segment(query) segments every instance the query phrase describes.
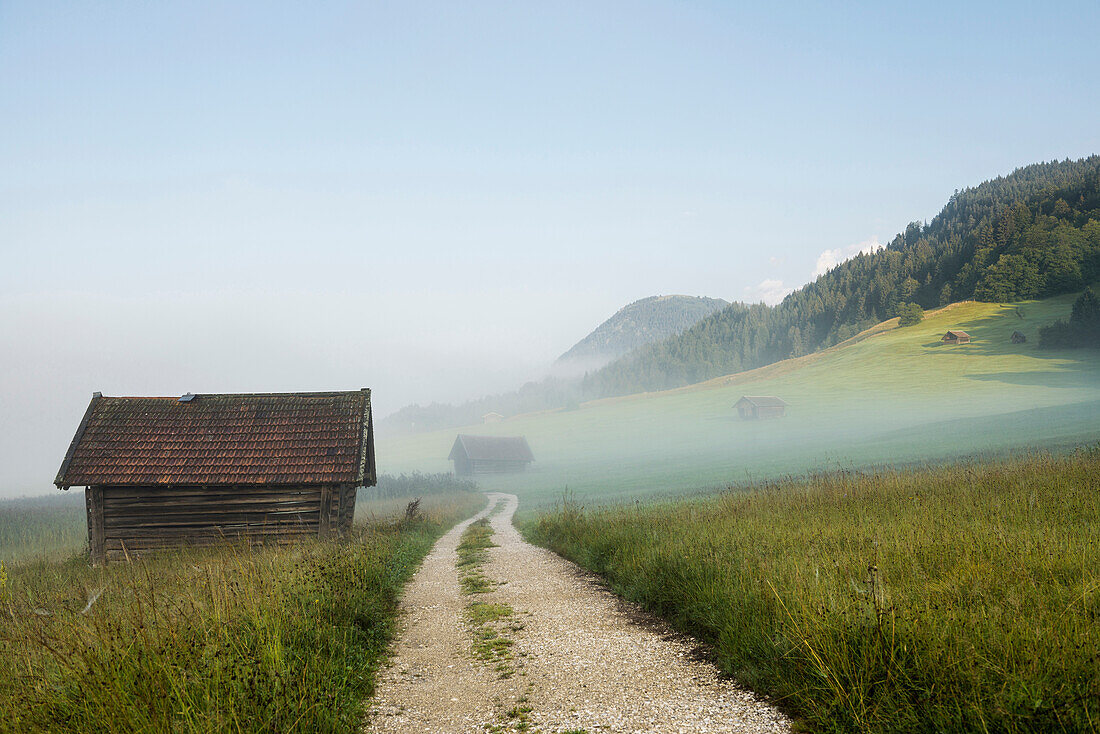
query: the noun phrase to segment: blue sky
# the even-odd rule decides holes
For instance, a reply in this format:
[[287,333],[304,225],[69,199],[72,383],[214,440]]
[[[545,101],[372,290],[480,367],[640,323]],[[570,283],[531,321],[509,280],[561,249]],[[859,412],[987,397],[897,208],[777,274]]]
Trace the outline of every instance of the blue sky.
[[932,218],[953,191],[1036,161],[1100,153],[1100,4],[1088,3],[751,4],[687,2],[585,3],[50,3],[0,2],[0,247],[0,495],[47,487],[91,392],[131,394],[373,387],[380,414],[414,401],[465,399],[539,376],[548,362],[626,302],[663,292],[737,299],[773,298],[810,280],[818,265],[890,238],[911,220]]

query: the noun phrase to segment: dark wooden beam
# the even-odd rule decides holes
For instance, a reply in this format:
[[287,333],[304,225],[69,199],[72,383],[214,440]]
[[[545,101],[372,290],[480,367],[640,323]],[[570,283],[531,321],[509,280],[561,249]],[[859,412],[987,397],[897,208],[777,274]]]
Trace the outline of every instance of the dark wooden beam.
[[90,559],[94,566],[105,562],[105,542],[103,496],[103,488],[96,486],[86,488],[85,492],[87,513],[87,521],[89,540]]
[[319,513],[318,534],[318,538],[329,538],[331,535],[331,506],[334,493],[331,486],[325,485],[321,487],[321,497]]

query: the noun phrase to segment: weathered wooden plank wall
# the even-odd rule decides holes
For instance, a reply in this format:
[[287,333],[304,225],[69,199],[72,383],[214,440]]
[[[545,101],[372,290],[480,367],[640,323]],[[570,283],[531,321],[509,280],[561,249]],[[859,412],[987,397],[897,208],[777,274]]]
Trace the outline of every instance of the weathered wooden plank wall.
[[[322,493],[318,487],[295,488],[199,487],[158,488],[154,487],[104,487],[89,489],[89,526],[93,560],[122,558],[125,554],[184,545],[207,545],[246,538],[253,543],[285,542],[319,535]],[[102,544],[98,553],[95,543],[93,507],[98,494],[102,533]]]

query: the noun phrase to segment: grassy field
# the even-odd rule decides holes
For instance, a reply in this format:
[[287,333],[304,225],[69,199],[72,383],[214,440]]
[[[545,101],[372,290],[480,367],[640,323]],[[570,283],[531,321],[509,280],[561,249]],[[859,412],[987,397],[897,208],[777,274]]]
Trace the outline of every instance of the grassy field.
[[[484,489],[517,492],[528,508],[555,502],[566,487],[589,501],[672,495],[826,469],[910,464],[979,454],[998,455],[1035,447],[1069,447],[1100,438],[1100,351],[1043,352],[1036,347],[1038,327],[1068,315],[1074,295],[1037,302],[1003,305],[966,302],[933,312],[918,326],[897,329],[896,320],[880,324],[859,337],[824,352],[678,390],[590,402],[577,409],[518,416],[496,424],[407,436],[378,438],[378,464],[388,472],[448,470],[447,456],[456,434],[526,435],[538,460],[526,474],[478,479]],[[787,418],[769,421],[740,421],[731,406],[744,394],[778,395],[790,403]],[[975,339],[971,345],[943,346],[938,339],[949,328],[966,329]],[[1028,343],[1014,346],[1009,338],[1018,329],[1029,337]]]
[[[81,554],[64,561],[32,559],[35,537],[18,535],[23,561],[0,568],[0,669],[5,670],[5,684],[0,687],[0,731],[22,732],[95,731],[142,732],[358,732],[364,701],[372,690],[375,669],[389,639],[398,591],[437,537],[454,523],[476,511],[485,502],[481,494],[426,495],[418,518],[404,519],[405,497],[357,508],[360,519],[349,542],[307,542],[288,547],[250,552],[239,548],[163,553],[135,563],[90,568]],[[48,547],[55,528],[73,524],[63,516],[39,535],[41,549]]]
[[571,504],[540,517],[527,514],[525,535],[607,578],[613,588],[712,646],[715,661],[725,671],[792,711],[808,730],[857,732],[972,731],[1097,731],[1100,727],[1100,449],[1064,457],[1041,455],[1000,463],[962,464],[931,470],[840,473],[728,492],[707,500],[588,510]]
[[45,560],[61,560],[79,552],[87,545],[86,514],[83,491],[75,490],[41,497],[6,500],[0,500],[0,561],[9,565],[32,559]]

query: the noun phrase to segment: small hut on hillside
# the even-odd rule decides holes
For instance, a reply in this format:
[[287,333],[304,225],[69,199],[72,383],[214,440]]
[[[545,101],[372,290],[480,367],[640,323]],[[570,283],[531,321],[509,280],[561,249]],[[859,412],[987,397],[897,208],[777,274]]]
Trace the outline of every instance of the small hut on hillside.
[[1012,344],[1021,344],[1026,343],[1027,339],[1023,333],[1018,330],[1013,332],[1011,339]]
[[941,339],[942,342],[946,344],[962,344],[971,342],[971,337],[967,332],[959,330],[948,330]]
[[454,461],[454,473],[459,476],[475,474],[517,472],[525,470],[528,464],[535,460],[525,437],[505,437],[460,435],[456,439],[447,459]]
[[775,396],[742,396],[733,407],[737,409],[742,419],[759,419],[783,417],[788,403]]
[[357,487],[376,484],[370,390],[345,392],[260,394],[188,394],[181,397],[106,397],[95,393],[54,481],[59,488],[85,486],[90,551],[94,563],[174,546],[211,544],[224,540],[246,539],[254,544],[281,543],[304,537],[342,536],[352,524]]
[[505,418],[502,414],[495,412],[489,412],[482,415],[483,424],[497,423],[501,422]]

